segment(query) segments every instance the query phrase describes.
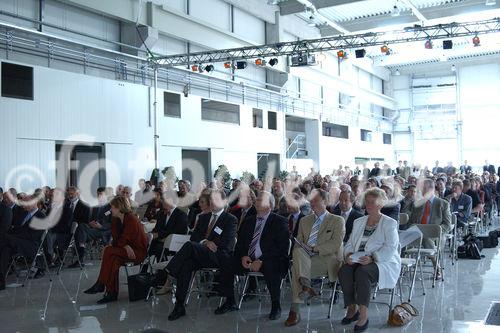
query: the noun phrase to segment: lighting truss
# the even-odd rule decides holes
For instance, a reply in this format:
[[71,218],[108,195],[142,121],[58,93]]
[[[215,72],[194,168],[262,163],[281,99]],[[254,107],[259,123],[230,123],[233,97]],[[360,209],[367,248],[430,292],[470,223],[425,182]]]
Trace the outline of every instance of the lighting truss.
[[415,26],[393,31],[379,32],[370,32],[362,34],[332,36],[323,38],[271,44],[238,48],[198,52],[149,58],[158,65],[167,67],[194,64],[201,64],[251,59],[267,57],[287,56],[295,54],[308,52],[313,53],[325,51],[360,48],[388,44],[396,44],[441,39],[445,39],[498,32],[500,32],[500,18],[470,22],[441,24],[430,26]]

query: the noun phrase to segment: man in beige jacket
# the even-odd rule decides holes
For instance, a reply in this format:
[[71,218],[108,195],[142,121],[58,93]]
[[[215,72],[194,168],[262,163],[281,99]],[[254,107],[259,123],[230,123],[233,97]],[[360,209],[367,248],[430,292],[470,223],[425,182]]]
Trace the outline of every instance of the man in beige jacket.
[[300,320],[300,316],[299,309],[304,297],[312,297],[317,294],[311,287],[311,278],[315,278],[327,275],[331,283],[337,280],[337,273],[343,261],[343,240],[345,233],[345,224],[343,218],[329,213],[326,209],[328,202],[328,193],[321,189],[312,190],[310,203],[313,213],[301,219],[299,225],[297,240],[301,244],[295,244],[293,254],[292,277],[292,303],[289,316],[285,323],[286,326],[292,326],[297,324]]

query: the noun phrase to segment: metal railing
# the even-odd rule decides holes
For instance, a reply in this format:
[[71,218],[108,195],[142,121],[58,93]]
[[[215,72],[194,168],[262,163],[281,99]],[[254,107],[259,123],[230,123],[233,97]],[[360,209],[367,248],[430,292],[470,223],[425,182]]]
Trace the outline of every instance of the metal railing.
[[[55,68],[62,67],[63,69],[85,74],[150,86],[154,86],[154,65],[145,58],[127,54],[77,41],[67,38],[16,26],[5,22],[0,22],[0,50],[4,51],[5,58]],[[392,132],[392,123],[389,118],[373,113],[364,113],[360,110],[339,105],[326,105],[321,102],[306,100],[274,91],[244,83],[240,83],[197,73],[185,69],[173,68],[158,68],[158,88],[179,92],[186,95],[193,94],[201,97],[276,111],[281,111],[287,114],[306,118],[324,120],[345,125],[353,124],[364,128]],[[41,64],[40,59],[47,62]],[[74,65],[69,68],[68,64]]]
[[287,143],[286,155],[288,159],[290,159],[299,158],[300,152],[306,152],[306,135],[304,134],[297,134],[293,139],[293,140]]

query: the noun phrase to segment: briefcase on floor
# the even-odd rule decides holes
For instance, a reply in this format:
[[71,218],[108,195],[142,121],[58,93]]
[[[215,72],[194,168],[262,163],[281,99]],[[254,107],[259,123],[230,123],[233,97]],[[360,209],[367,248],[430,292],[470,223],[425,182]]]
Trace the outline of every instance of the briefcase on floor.
[[127,280],[128,284],[129,301],[133,302],[139,300],[144,300],[146,297],[150,289],[153,285],[154,277],[151,273],[140,273],[139,274],[133,275],[128,276]]

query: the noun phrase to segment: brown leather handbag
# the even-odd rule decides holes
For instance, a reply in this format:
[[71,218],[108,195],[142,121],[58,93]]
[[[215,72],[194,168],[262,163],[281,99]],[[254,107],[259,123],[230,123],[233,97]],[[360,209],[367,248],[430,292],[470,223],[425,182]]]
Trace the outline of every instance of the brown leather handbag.
[[418,310],[409,303],[404,302],[400,305],[396,305],[389,314],[388,323],[391,326],[403,326],[410,322],[414,317],[419,315]]

